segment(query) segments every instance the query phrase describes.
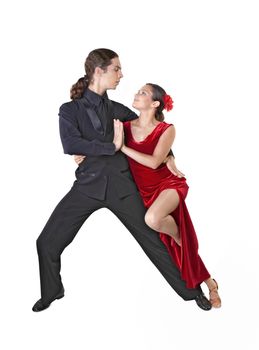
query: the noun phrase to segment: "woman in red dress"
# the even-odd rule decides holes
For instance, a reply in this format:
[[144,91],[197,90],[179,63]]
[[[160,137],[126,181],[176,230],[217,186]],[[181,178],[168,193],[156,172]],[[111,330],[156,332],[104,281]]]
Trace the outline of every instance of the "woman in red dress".
[[140,112],[139,119],[122,123],[118,120],[114,120],[115,133],[123,133],[124,126],[125,142],[120,150],[128,157],[131,171],[147,210],[145,217],[146,224],[159,233],[161,239],[166,246],[172,258],[180,270],[182,278],[186,283],[188,288],[194,288],[203,282],[208,285],[211,305],[217,308],[221,306],[221,301],[218,292],[218,286],[216,281],[212,279],[198,253],[198,243],[195,231],[184,200],[187,196],[188,186],[184,177],[179,177],[171,173],[163,161],[166,157],[173,143],[175,136],[175,127],[171,124],[164,122],[163,109],[172,110],[173,102],[170,96],[158,85],[149,83],[142,87],[135,96],[132,106]]

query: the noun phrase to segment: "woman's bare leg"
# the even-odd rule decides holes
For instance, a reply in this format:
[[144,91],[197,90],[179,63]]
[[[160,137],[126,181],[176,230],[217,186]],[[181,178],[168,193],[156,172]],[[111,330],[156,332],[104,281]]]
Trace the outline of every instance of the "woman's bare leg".
[[175,240],[178,245],[180,245],[180,236],[179,232],[178,227],[174,219],[170,214],[176,209],[179,204],[179,196],[176,190],[172,189],[168,189],[161,192],[157,198],[147,211],[145,216],[145,220],[146,224],[156,231],[159,232],[165,233],[171,236]]
[[[146,224],[156,231],[165,233],[171,236],[175,240],[177,244],[181,245],[180,235],[179,232],[178,227],[174,219],[170,214],[176,209],[179,204],[179,196],[176,190],[172,189],[168,189],[161,192],[157,198],[147,211],[145,216],[145,220]],[[217,308],[221,307],[221,301],[220,297],[218,293],[218,286],[216,281],[210,277],[204,281],[209,289],[210,301],[213,307]]]

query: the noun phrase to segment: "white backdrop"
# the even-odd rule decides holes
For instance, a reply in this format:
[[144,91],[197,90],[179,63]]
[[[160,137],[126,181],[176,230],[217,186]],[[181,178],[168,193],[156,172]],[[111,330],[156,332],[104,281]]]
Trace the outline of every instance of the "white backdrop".
[[[259,343],[255,318],[258,318],[258,221],[258,133],[257,129],[259,68],[257,1],[201,1],[141,1],[137,2],[109,1],[9,1],[0,7],[1,39],[1,240],[1,335],[1,349],[106,349],[119,350],[195,349],[246,348],[250,350],[258,349]],[[178,166],[186,175],[190,187],[187,202],[200,242],[200,254],[211,273],[218,281],[223,304],[221,309],[204,312],[193,302],[185,302],[174,292],[125,228],[113,214],[105,209],[95,212],[83,226],[74,241],[62,254],[62,276],[66,292],[65,298],[52,304],[49,309],[41,313],[33,313],[30,308],[40,296],[38,264],[35,242],[54,207],[72,186],[76,165],[71,157],[63,154],[59,136],[57,112],[60,105],[69,100],[69,87],[84,74],[84,61],[89,51],[99,47],[108,47],[119,53],[124,75],[118,90],[108,93],[111,98],[131,107],[134,91],[147,82],[159,83],[175,100],[175,107],[165,118],[176,126],[177,136],[173,148]]]

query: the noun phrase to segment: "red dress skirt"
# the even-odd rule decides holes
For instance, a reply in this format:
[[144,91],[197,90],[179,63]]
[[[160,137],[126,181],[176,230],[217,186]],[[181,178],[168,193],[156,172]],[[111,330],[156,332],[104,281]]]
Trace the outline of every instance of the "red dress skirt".
[[[161,164],[157,169],[153,169],[136,162],[131,158],[127,156],[132,175],[135,181],[146,208],[149,208],[161,192],[166,189],[175,189],[179,196],[180,201],[178,206],[171,214],[175,220],[178,226],[181,239],[181,247],[177,245],[173,238],[166,234],[161,232],[159,234],[160,238],[165,245],[171,257],[180,271],[182,279],[185,281],[188,288],[195,288],[210,276],[203,262],[198,253],[198,243],[196,234],[187,208],[185,202],[188,190],[188,186],[185,178],[179,178],[171,173],[165,164]],[[160,122],[155,128],[143,141],[139,142],[135,141],[131,132],[131,122],[124,122],[125,144],[131,148],[142,153],[152,155],[154,151],[159,139],[162,134],[171,124]]]

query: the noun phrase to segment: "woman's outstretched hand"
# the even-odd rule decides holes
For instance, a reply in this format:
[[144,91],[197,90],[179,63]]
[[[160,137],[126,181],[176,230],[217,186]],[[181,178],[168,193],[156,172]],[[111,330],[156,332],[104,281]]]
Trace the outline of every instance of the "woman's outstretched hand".
[[[123,123],[119,120],[118,119],[114,119],[114,136],[113,143],[115,144],[116,150],[117,152],[123,146],[124,142],[124,136]],[[86,156],[82,155],[74,155],[74,160],[77,164],[78,166],[81,162],[82,163]]]
[[178,170],[176,166],[174,157],[172,156],[168,156],[165,162],[166,162],[166,164],[168,168],[174,175],[180,177],[178,178],[185,177],[185,176],[182,172]]
[[74,160],[78,165],[84,160],[86,156],[82,155],[74,155]]
[[116,119],[114,119],[114,136],[113,143],[114,143],[116,148],[115,151],[116,151],[120,150],[124,143],[124,135],[123,124],[120,120]]

